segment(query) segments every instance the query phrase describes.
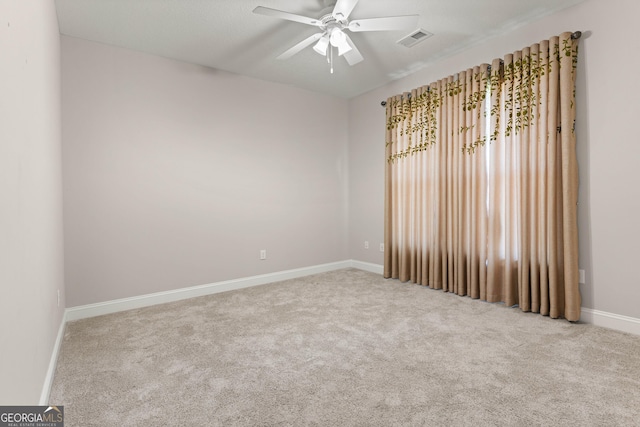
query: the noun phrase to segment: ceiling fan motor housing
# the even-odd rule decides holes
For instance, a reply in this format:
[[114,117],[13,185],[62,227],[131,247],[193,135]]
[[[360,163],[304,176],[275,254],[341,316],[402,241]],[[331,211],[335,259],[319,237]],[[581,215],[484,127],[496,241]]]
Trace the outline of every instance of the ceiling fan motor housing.
[[327,14],[320,18],[320,23],[321,21],[320,28],[323,30],[330,30],[334,28],[339,28],[341,31],[348,27],[349,24],[347,19],[343,18],[339,19],[341,15],[337,17],[332,14]]

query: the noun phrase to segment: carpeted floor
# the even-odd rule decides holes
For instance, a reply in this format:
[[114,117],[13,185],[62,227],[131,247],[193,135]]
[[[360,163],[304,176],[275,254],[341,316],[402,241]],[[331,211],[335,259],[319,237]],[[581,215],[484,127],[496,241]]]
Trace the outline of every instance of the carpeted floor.
[[64,406],[66,426],[435,426],[640,426],[640,337],[583,324],[574,324],[399,282],[353,268],[282,282],[72,322],[67,325],[49,403]]

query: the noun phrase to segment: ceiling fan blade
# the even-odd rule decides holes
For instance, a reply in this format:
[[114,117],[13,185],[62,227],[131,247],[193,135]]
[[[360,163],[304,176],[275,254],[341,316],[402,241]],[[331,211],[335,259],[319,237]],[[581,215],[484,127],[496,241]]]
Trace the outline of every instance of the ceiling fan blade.
[[321,21],[311,18],[282,11],[265,7],[259,6],[253,10],[253,13],[287,20],[301,23],[314,26],[321,26]]
[[364,59],[363,57],[349,36],[345,34],[347,42],[352,49],[343,54],[344,57],[350,66],[352,66],[360,62]]
[[342,15],[342,19],[347,19],[358,2],[360,0],[337,0],[336,4],[332,13],[334,17],[338,18],[337,14],[338,15]]
[[417,26],[419,17],[419,15],[409,15],[407,16],[403,16],[389,17],[354,20],[350,22],[348,27],[350,31],[354,32],[375,31],[382,31],[401,30],[411,28]]
[[288,59],[305,48],[321,38],[325,34],[321,32],[320,33],[316,33],[300,42],[280,55],[276,58],[283,60]]

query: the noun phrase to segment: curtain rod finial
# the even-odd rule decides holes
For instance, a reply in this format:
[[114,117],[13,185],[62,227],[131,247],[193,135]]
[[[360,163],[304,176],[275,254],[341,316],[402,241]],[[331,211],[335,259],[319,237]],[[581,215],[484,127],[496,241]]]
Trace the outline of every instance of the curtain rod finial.
[[379,104],[384,107],[385,107],[387,103],[385,102],[387,101],[383,101]]
[[581,35],[582,35],[581,31],[575,31],[571,36],[571,38],[575,40],[580,39]]

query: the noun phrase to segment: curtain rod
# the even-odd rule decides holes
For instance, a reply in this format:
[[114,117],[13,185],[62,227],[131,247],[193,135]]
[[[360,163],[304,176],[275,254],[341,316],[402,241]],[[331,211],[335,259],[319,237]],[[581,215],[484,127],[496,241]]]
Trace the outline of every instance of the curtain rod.
[[[572,33],[571,38],[573,40],[575,40],[580,39],[582,34],[581,31],[576,31]],[[385,107],[387,103],[386,101],[383,101],[379,104],[383,107]],[[411,98],[411,94],[409,92],[408,97]],[[490,70],[490,65],[489,68]]]

